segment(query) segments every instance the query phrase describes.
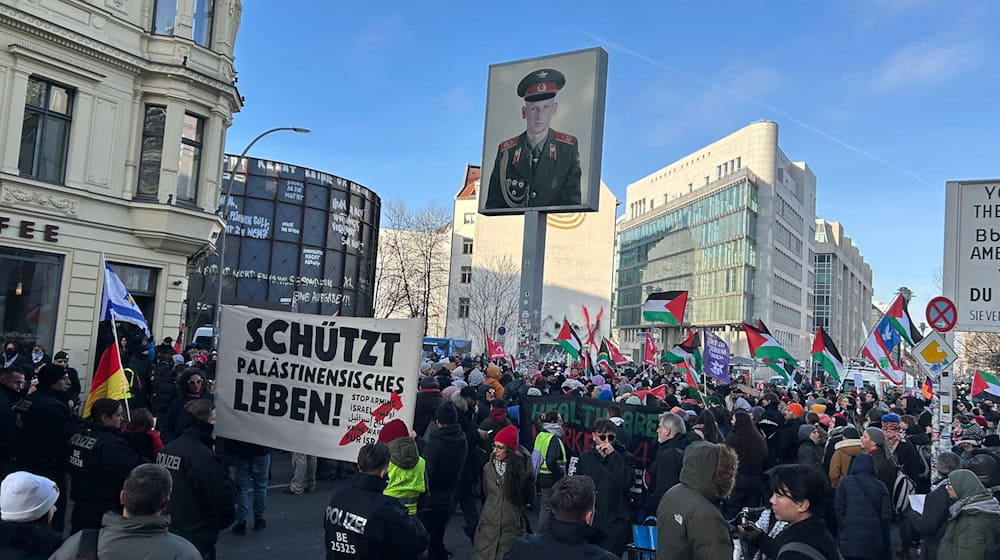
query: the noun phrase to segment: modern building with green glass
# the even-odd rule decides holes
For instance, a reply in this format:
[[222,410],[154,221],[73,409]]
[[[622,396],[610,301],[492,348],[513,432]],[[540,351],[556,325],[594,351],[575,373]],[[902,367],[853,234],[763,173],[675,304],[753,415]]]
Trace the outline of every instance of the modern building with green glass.
[[[708,327],[729,340],[733,354],[747,356],[746,340],[739,326],[743,321],[763,320],[776,338],[797,357],[808,358],[812,326],[813,280],[816,177],[805,162],[792,162],[778,146],[778,123],[760,120],[690,154],[627,186],[625,212],[617,221],[615,287],[613,316],[615,333],[625,351],[637,356],[646,332],[653,332],[661,349],[680,341],[687,326]],[[690,291],[684,328],[664,328],[662,324],[649,324],[642,319],[641,306],[650,292],[685,290]]]

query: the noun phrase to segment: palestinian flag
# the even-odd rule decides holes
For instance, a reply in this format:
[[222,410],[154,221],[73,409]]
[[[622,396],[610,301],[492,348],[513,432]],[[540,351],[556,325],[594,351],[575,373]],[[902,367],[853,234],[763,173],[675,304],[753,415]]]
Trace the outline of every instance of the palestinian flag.
[[933,397],[934,394],[933,389],[933,382],[930,377],[931,376],[926,376],[923,384],[921,388],[923,396],[925,400],[930,401]]
[[575,361],[579,361],[581,352],[583,346],[579,337],[567,319],[565,317],[561,329],[555,340]]
[[92,404],[101,398],[108,398],[119,400],[128,398],[128,383],[122,366],[117,344],[112,341],[102,354],[93,378],[89,394],[83,409],[83,418],[89,418]]
[[678,326],[683,323],[688,294],[688,291],[670,291],[653,293],[649,295],[642,308],[642,316],[645,321],[666,323],[667,325]]
[[691,362],[697,372],[703,371],[703,357],[698,344],[696,331],[692,329],[688,331],[688,336],[680,343],[676,345],[669,350],[664,352],[664,359],[670,363],[677,364],[687,360]]
[[976,370],[974,376],[970,396],[975,396],[981,393],[986,392],[990,393],[994,395],[1000,396],[1000,378],[993,374],[980,370]]
[[703,406],[707,406],[704,398],[699,389],[699,381],[693,369],[692,364],[685,359],[680,367],[685,373],[685,382],[687,383],[689,392],[693,391]]
[[892,324],[895,330],[912,346],[921,341],[923,337],[912,321],[902,294],[898,294],[886,312],[886,316]]
[[823,369],[839,383],[844,369],[844,361],[829,335],[820,326],[816,333],[812,348],[812,356],[815,361],[821,365]]
[[750,353],[753,357],[773,362],[784,361],[793,366],[797,365],[796,359],[783,348],[780,344],[769,332],[764,325],[762,321],[759,321],[759,328],[755,327],[746,323],[741,324],[746,334]]
[[631,360],[622,354],[617,346],[612,342],[606,338],[602,341],[606,343],[611,355],[612,361],[615,365],[623,365],[627,364],[631,362]]
[[787,380],[791,380],[794,367],[790,365],[783,360],[780,360],[776,362],[769,359],[763,359],[763,362],[776,373]]
[[599,351],[597,357],[597,366],[611,375],[614,371],[614,367],[609,348],[606,339],[602,339]]

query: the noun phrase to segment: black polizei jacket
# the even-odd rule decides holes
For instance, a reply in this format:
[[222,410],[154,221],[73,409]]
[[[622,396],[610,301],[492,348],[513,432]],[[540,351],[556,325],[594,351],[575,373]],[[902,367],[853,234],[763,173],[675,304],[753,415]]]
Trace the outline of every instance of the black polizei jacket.
[[364,473],[356,473],[347,486],[334,493],[326,510],[324,521],[326,545],[326,556],[327,560],[354,559],[401,559],[416,558],[426,550],[429,538],[426,530],[415,516],[411,516],[397,498],[383,495],[386,484],[384,479]]
[[16,415],[18,452],[17,457],[19,467],[29,471],[33,469],[63,469],[67,455],[69,439],[77,430],[77,423],[64,400],[65,394],[46,388],[41,388],[17,403],[15,407]]
[[213,548],[219,532],[232,524],[235,519],[235,509],[237,489],[220,460],[213,451],[212,425],[187,415],[182,435],[164,447],[157,456],[157,463],[170,471],[174,483],[167,511],[171,518],[170,531],[185,538],[203,552]]
[[74,503],[72,515],[73,532],[86,528],[99,529],[104,512],[120,510],[120,494],[125,480],[133,468],[145,461],[134,452],[117,428],[101,426],[89,426],[71,437],[67,471],[71,479],[70,495]]

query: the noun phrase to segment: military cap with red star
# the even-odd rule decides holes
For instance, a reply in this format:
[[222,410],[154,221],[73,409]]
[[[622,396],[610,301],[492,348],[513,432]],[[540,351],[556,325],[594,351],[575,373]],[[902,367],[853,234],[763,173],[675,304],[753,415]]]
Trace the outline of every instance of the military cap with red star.
[[534,71],[523,78],[519,83],[517,87],[517,95],[527,101],[538,101],[554,97],[558,91],[565,85],[565,77],[560,71],[553,69],[547,68]]

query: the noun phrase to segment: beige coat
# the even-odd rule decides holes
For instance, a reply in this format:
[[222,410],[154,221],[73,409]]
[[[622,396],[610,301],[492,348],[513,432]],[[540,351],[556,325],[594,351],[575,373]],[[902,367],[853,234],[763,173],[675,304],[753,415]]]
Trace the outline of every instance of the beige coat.
[[835,489],[840,481],[849,473],[850,465],[854,458],[862,451],[860,439],[845,439],[835,444],[835,451],[831,459],[829,470],[829,475],[831,486]]

